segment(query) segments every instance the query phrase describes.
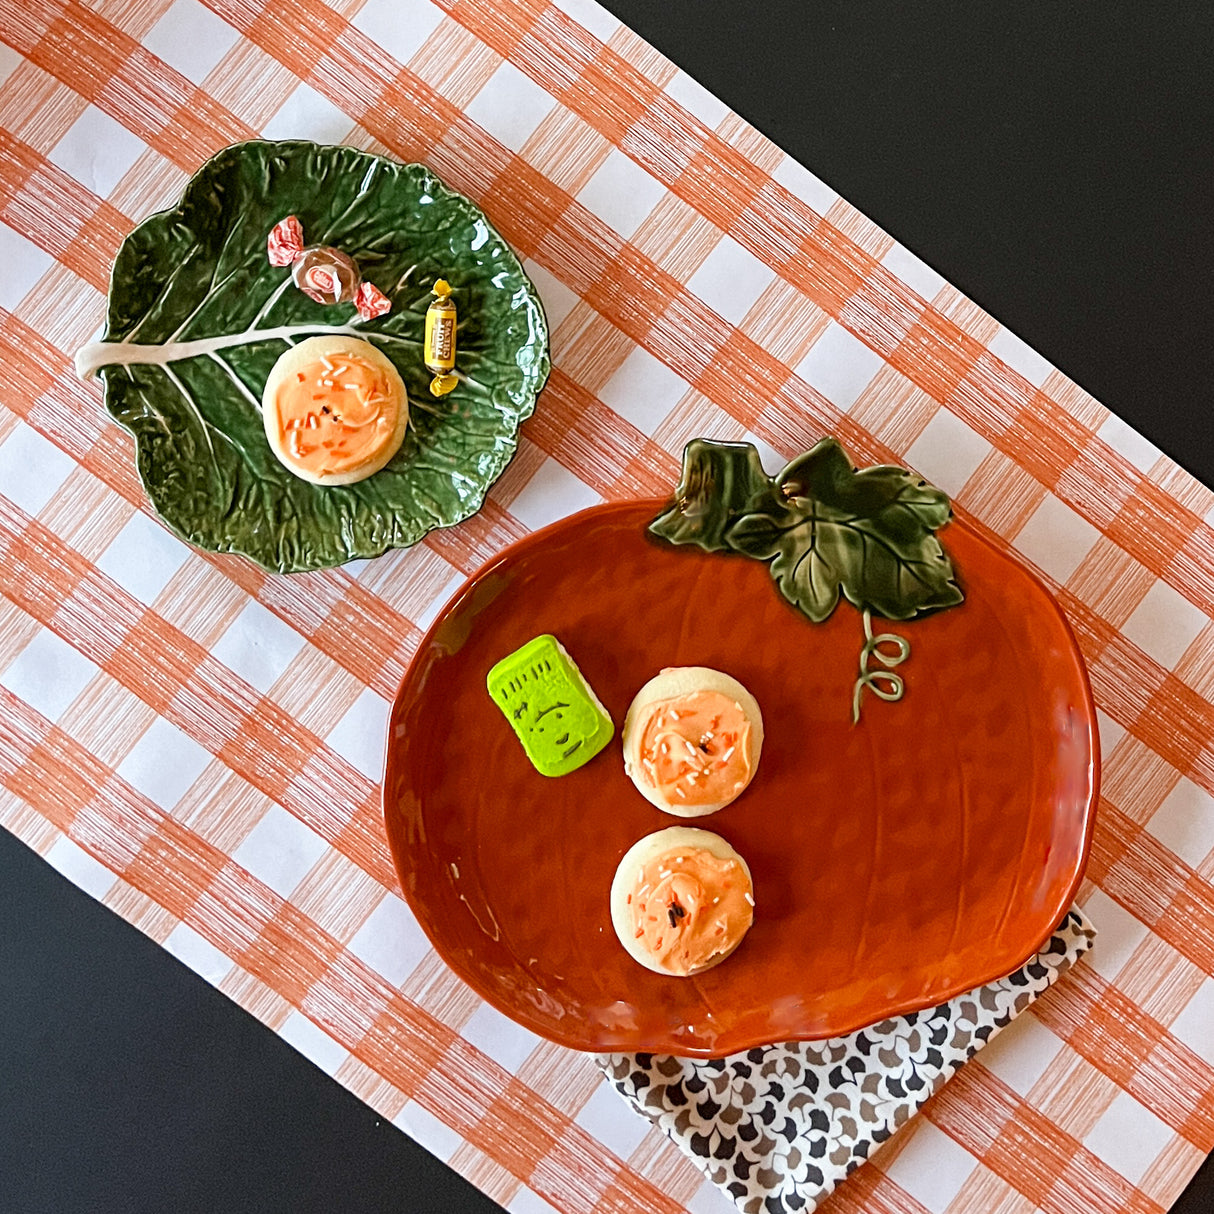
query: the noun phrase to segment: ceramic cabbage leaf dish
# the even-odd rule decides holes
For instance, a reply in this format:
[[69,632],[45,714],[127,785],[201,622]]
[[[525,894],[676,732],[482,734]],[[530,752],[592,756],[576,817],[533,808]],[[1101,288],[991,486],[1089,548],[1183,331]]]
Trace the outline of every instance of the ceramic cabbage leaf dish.
[[[404,165],[354,149],[292,141],[242,143],[225,149],[198,170],[176,208],[151,216],[125,239],[114,266],[104,338],[81,351],[76,364],[83,375],[97,370],[104,381],[105,407],[135,438],[139,473],[157,513],[182,537],[206,550],[243,553],[270,570],[290,572],[322,568],[414,543],[433,528],[453,525],[475,512],[516,449],[519,425],[532,411],[549,369],[546,323],[538,296],[514,253],[472,202],[448,189],[424,165]],[[301,481],[277,461],[266,440],[260,410],[263,387],[276,360],[292,345],[324,333],[366,339],[395,365],[407,388],[410,424],[400,449],[384,468],[356,485],[326,486]],[[290,274],[267,260],[267,235],[288,215],[297,216],[312,243],[337,247],[356,259],[363,279],[392,305],[387,314],[364,320],[353,304],[319,303],[294,286]],[[459,308],[457,387],[439,400],[432,396],[421,350],[425,316],[436,280],[448,281]]]

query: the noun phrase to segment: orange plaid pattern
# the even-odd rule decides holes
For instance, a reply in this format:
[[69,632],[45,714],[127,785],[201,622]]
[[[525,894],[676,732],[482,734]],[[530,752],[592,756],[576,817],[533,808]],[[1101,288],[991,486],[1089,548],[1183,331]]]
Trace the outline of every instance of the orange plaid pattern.
[[[658,1133],[605,1113],[592,1060],[504,1029],[422,944],[405,961],[376,952],[374,923],[400,911],[378,811],[375,765],[354,740],[394,691],[428,621],[460,577],[548,516],[587,502],[660,493],[674,481],[682,444],[695,434],[750,439],[786,458],[831,431],[861,460],[909,463],[944,485],[967,520],[1038,565],[1074,623],[1101,709],[1105,776],[1096,836],[1082,899],[1102,933],[1093,956],[939,1093],[921,1117],[825,1203],[831,1211],[1164,1211],[1214,1145],[1214,801],[1214,493],[1195,482],[739,119],[707,100],[667,61],[588,0],[446,0],[386,6],[378,0],[153,0],[135,7],[103,0],[0,0],[0,249],[19,270],[0,291],[0,337],[8,370],[0,392],[0,821],[423,1141],[436,1124],[455,1132],[441,1153],[496,1200],[523,1208],[526,1189],[566,1211],[708,1209],[698,1172]],[[165,548],[154,578],[119,557],[146,509],[128,437],[103,415],[97,388],[74,379],[69,358],[101,322],[110,266],[123,236],[150,210],[170,204],[206,155],[260,132],[315,135],[425,163],[481,204],[536,277],[552,320],[553,374],[511,465],[476,518],[362,567],[275,578],[238,559]],[[225,653],[248,611],[275,627],[284,658],[257,675]],[[299,872],[266,869],[258,833],[285,822],[299,845]],[[6,451],[43,459],[49,488],[4,476]],[[951,1180],[942,1186],[915,1159],[933,1146]],[[33,678],[34,653],[63,673],[53,691]],[[182,759],[175,784],[151,761],[167,747]],[[91,166],[79,149],[100,138],[110,162]]]

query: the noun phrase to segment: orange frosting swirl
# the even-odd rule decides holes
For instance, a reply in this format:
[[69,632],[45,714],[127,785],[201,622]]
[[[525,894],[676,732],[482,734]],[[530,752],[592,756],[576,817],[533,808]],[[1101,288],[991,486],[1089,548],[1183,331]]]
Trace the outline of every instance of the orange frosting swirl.
[[640,766],[646,780],[671,804],[694,807],[727,801],[744,789],[751,776],[749,737],[750,724],[739,702],[717,691],[702,691],[650,705],[639,745]]
[[351,472],[375,460],[394,438],[401,406],[397,390],[381,367],[349,353],[335,353],[320,358],[284,378],[274,395],[272,420],[277,426],[280,448],[295,466],[319,478]]
[[710,964],[714,959],[733,950],[753,923],[753,899],[751,883],[744,866],[736,859],[723,859],[703,848],[677,847],[643,864],[627,900],[635,939],[660,967],[672,974],[686,976]]

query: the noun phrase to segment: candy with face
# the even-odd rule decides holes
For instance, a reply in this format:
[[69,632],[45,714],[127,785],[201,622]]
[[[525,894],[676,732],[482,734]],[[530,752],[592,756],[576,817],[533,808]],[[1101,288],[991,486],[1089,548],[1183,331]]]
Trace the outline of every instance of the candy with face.
[[607,744],[614,732],[613,722],[562,645],[551,634],[540,635],[497,663],[487,675],[488,691],[516,733],[535,769],[547,776],[562,776],[585,764]]

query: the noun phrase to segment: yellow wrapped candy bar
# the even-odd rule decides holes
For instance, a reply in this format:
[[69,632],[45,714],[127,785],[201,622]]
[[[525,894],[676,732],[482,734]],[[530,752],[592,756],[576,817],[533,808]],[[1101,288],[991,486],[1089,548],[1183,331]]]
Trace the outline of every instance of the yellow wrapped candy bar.
[[424,340],[424,359],[426,367],[435,374],[429,387],[433,396],[440,397],[452,391],[458,383],[458,377],[452,373],[455,362],[456,336],[456,308],[450,297],[451,287],[445,280],[438,279],[431,290],[436,297],[426,312]]

